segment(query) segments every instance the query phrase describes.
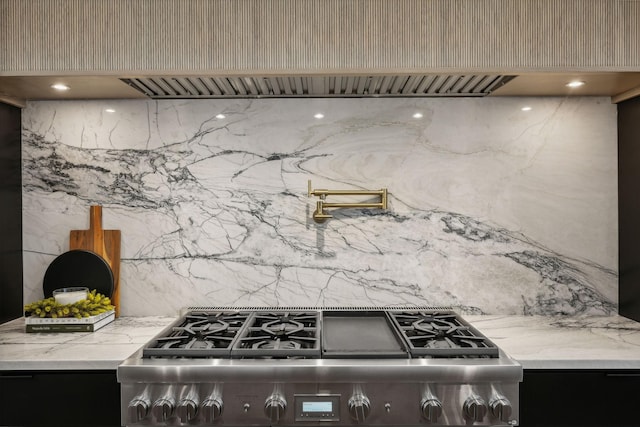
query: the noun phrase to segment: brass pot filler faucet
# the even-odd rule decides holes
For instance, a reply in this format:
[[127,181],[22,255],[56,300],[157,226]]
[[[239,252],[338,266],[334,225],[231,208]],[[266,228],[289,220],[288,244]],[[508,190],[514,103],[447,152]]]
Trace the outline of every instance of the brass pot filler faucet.
[[[383,188],[379,190],[338,190],[316,189],[312,189],[311,180],[308,180],[308,197],[317,196],[321,199],[316,202],[316,209],[313,213],[313,218],[316,223],[323,223],[329,218],[333,217],[324,210],[327,208],[372,208],[387,209],[387,189]],[[361,196],[359,195],[372,196],[378,196],[381,200],[376,203],[340,203],[326,202],[326,196]]]

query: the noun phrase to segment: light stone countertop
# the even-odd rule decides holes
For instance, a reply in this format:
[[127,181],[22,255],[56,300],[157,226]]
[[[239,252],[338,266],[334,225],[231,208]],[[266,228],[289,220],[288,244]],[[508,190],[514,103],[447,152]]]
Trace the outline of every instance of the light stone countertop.
[[621,316],[605,316],[573,317],[468,315],[463,317],[504,351],[519,362],[526,369],[640,369],[640,323]]
[[[619,316],[593,317],[502,316],[496,315],[463,315],[465,319],[489,338],[504,351],[522,364],[525,369],[640,369],[640,323]],[[116,369],[119,364],[176,319],[168,317],[122,317],[94,333],[65,333],[49,334],[24,332],[24,319],[17,319],[0,326],[0,371],[19,370],[87,370]]]
[[148,341],[170,324],[176,318],[168,317],[121,317],[95,332],[51,333],[25,333],[24,317],[0,325],[0,371],[19,370],[115,370],[120,363],[139,349]]

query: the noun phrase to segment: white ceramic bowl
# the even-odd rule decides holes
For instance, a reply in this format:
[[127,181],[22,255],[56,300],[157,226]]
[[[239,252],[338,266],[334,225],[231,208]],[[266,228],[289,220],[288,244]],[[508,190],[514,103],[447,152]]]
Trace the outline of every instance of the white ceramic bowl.
[[70,287],[64,288],[57,289],[53,291],[53,295],[55,299],[58,303],[63,305],[72,304],[78,301],[86,299],[88,294],[88,288],[84,287]]

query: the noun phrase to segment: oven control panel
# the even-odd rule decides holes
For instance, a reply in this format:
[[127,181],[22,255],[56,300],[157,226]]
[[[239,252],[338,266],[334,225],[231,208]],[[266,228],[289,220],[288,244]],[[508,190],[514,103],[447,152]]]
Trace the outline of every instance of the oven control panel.
[[377,383],[337,383],[321,384],[299,383],[213,384],[207,383],[174,385],[158,384],[122,384],[123,409],[122,416],[123,425],[130,427],[145,426],[194,426],[333,426],[337,427],[370,426],[429,426],[433,425],[454,426],[518,426],[518,383],[483,384]]

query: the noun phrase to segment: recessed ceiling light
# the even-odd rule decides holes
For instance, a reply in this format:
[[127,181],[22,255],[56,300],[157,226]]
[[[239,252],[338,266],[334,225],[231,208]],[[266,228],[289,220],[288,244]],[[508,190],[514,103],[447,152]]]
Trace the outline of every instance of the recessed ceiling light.
[[56,83],[58,84],[53,84],[51,87],[56,90],[61,91],[65,91],[70,89],[71,88],[67,85],[62,83]]
[[321,119],[324,118],[324,114],[321,113],[317,113],[313,116],[317,119]]
[[533,108],[529,106],[525,106],[521,108],[521,111],[531,111],[532,109]]
[[586,83],[583,81],[572,81],[568,83],[567,82],[566,86],[572,88],[576,88],[584,85]]
[[225,115],[220,113],[221,114],[217,114],[215,117],[218,119],[223,119],[227,117]]
[[422,118],[423,116],[423,114],[419,112],[417,112],[413,114],[413,118]]
[[116,110],[112,108],[108,108],[104,110],[105,112],[110,113],[115,113],[116,111]]

